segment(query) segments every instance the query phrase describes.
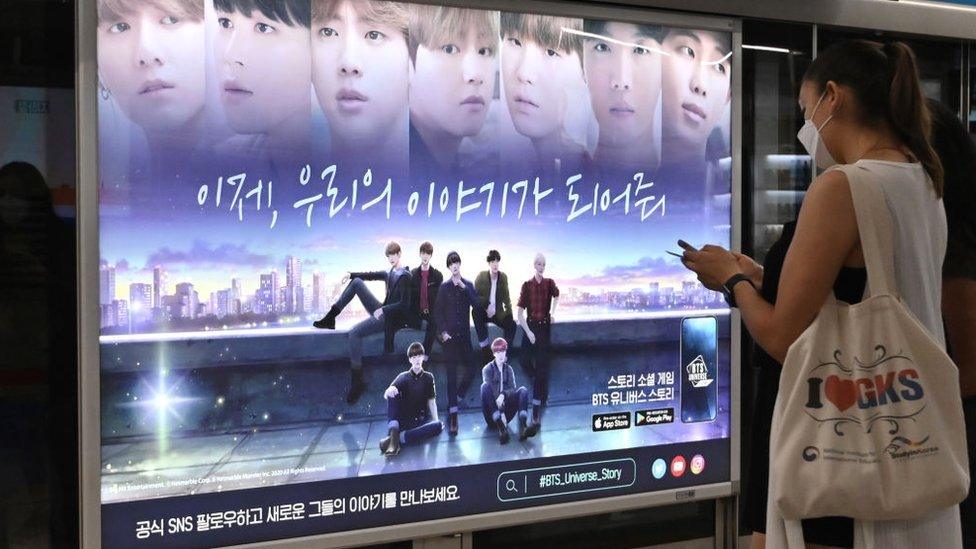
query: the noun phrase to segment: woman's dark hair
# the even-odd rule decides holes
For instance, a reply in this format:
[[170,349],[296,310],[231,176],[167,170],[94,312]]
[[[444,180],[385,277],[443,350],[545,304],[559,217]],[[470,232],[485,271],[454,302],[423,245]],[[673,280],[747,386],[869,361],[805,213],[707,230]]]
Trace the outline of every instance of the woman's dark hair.
[[932,145],[940,159],[944,170],[944,200],[950,241],[966,243],[969,247],[976,247],[976,148],[966,128],[955,113],[947,107],[931,99],[928,103],[932,118]]
[[20,161],[14,161],[0,167],[0,196],[9,195],[27,201],[31,219],[38,220],[54,217],[54,212],[51,193],[41,172],[32,164]]
[[834,44],[819,54],[807,70],[803,80],[814,83],[821,93],[829,80],[852,89],[860,110],[861,122],[868,124],[887,124],[927,171],[933,182],[937,195],[941,197],[943,193],[943,168],[929,141],[931,125],[930,116],[920,86],[915,56],[910,47],[901,42],[882,43],[865,40],[850,40]]

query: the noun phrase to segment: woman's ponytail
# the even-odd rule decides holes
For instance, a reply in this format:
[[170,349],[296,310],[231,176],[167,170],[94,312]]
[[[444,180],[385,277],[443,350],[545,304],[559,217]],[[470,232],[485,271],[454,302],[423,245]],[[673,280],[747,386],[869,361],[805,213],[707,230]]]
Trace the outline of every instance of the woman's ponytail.
[[943,191],[943,168],[939,159],[930,143],[931,133],[931,117],[919,84],[918,72],[915,56],[911,49],[902,42],[890,42],[883,45],[883,51],[888,59],[892,74],[888,106],[888,117],[892,128],[926,170],[931,178],[937,195],[941,198]]
[[931,117],[921,90],[914,52],[903,42],[882,43],[864,40],[849,40],[834,44],[819,53],[807,70],[803,80],[816,83],[818,91],[822,91],[828,80],[851,88],[857,100],[860,120],[866,124],[883,124],[888,126],[923,166],[931,178],[937,195],[942,197],[944,185],[944,172],[940,161],[930,143]]

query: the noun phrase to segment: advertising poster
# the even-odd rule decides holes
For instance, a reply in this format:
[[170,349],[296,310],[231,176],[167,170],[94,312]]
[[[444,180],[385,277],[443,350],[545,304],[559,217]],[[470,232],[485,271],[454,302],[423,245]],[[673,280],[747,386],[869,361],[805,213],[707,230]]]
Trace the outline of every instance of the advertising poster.
[[707,290],[672,256],[677,240],[730,246],[732,33],[662,25],[368,0],[98,0],[100,343],[102,541],[106,547],[207,547],[339,532],[730,481],[730,314],[721,295]]

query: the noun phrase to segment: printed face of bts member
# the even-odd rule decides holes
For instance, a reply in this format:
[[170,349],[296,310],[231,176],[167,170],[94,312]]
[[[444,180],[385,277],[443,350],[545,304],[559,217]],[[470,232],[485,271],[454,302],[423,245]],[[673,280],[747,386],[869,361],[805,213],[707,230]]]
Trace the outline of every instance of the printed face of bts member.
[[101,82],[127,117],[145,130],[168,130],[180,128],[201,113],[205,102],[205,32],[202,0],[103,0],[98,3],[98,69]]
[[537,254],[534,260],[534,268],[536,273],[539,277],[543,277],[545,271],[546,265],[546,257],[542,254]]
[[499,271],[499,268],[500,260],[493,260],[488,263],[489,265],[490,274],[497,275]]
[[334,135],[341,139],[360,142],[384,138],[393,126],[406,115],[408,107],[408,74],[409,60],[406,36],[408,21],[408,7],[392,2],[337,0],[319,0],[315,6],[312,42],[312,77],[318,99]]
[[[577,52],[564,46],[579,39],[570,35],[560,36],[559,28],[566,19],[562,18],[528,15],[503,14],[501,64],[507,105],[516,130],[527,137],[536,139],[562,131],[567,104],[566,88],[571,75],[578,74],[580,61]],[[543,41],[540,29],[546,22],[552,27],[550,40]],[[526,33],[525,28],[535,30]]]
[[670,55],[665,56],[662,69],[664,79],[663,104],[663,133],[668,136],[667,141],[673,145],[703,148],[710,133],[719,122],[730,100],[730,90],[731,62],[728,36],[713,32],[671,29],[663,41],[662,49]]
[[[489,32],[477,27],[477,17],[457,17],[460,27],[430,30],[430,41],[418,43],[410,78],[410,115],[418,125],[459,138],[476,135],[484,125],[494,90],[497,61],[497,26]],[[459,13],[475,11],[455,8],[441,8]]]
[[[310,67],[309,28],[301,23],[299,17],[304,16],[306,25],[310,14],[291,13],[288,7],[302,2],[275,3],[279,16],[269,17],[258,8],[247,14],[233,8],[233,0],[216,0],[217,32],[214,43],[216,58],[220,72],[220,96],[226,112],[228,125],[237,133],[269,133],[289,119],[298,116],[308,117],[310,110]],[[222,2],[231,6],[230,10],[220,10]]]
[[623,23],[611,22],[604,25],[601,34],[603,38],[587,38],[584,47],[584,67],[594,113],[599,125],[600,140],[607,143],[622,142],[640,138],[645,139],[652,135],[656,105],[661,91],[661,55],[655,51],[659,45],[647,27]]
[[408,358],[411,365],[411,371],[416,375],[422,371],[425,357],[422,353],[418,355],[414,355]]

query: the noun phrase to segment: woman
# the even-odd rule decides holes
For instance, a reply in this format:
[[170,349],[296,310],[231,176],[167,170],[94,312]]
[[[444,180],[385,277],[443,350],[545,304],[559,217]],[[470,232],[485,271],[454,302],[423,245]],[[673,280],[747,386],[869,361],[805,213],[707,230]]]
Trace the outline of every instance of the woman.
[[[828,168],[837,164],[856,164],[879,182],[893,219],[896,280],[903,301],[938,342],[944,341],[940,308],[942,258],[946,244],[946,223],[941,201],[943,169],[926,136],[930,129],[929,115],[921,93],[913,52],[903,43],[884,44],[860,40],[837,43],[820,54],[805,74],[798,99],[808,121],[799,136],[819,167]],[[713,245],[685,253],[684,262],[708,288],[718,289],[741,273],[750,278],[732,284],[732,302],[740,308],[743,321],[756,343],[777,362],[782,363],[790,346],[813,321],[832,289],[855,290],[853,276],[841,269],[864,267],[851,192],[846,175],[838,170],[828,170],[814,180],[807,194],[777,283],[775,303],[768,302],[754,285],[762,277],[762,288],[771,283],[752,261]],[[961,547],[960,519],[956,505],[913,520],[871,522],[877,547]],[[806,541],[841,546],[853,546],[850,527],[845,528],[845,539],[832,539],[836,525],[820,529],[806,521]],[[755,546],[763,547],[765,539],[758,535]],[[769,540],[771,545],[782,546],[783,540]]]
[[[935,101],[929,103],[933,116],[933,146],[942,161],[945,173],[945,203],[948,227],[948,244],[943,269],[943,293],[942,308],[951,355],[960,370],[960,381],[966,418],[971,474],[976,468],[976,183],[976,149],[966,129],[954,112]],[[963,529],[963,541],[965,549],[976,549],[976,483],[971,483],[969,497],[960,506]]]

